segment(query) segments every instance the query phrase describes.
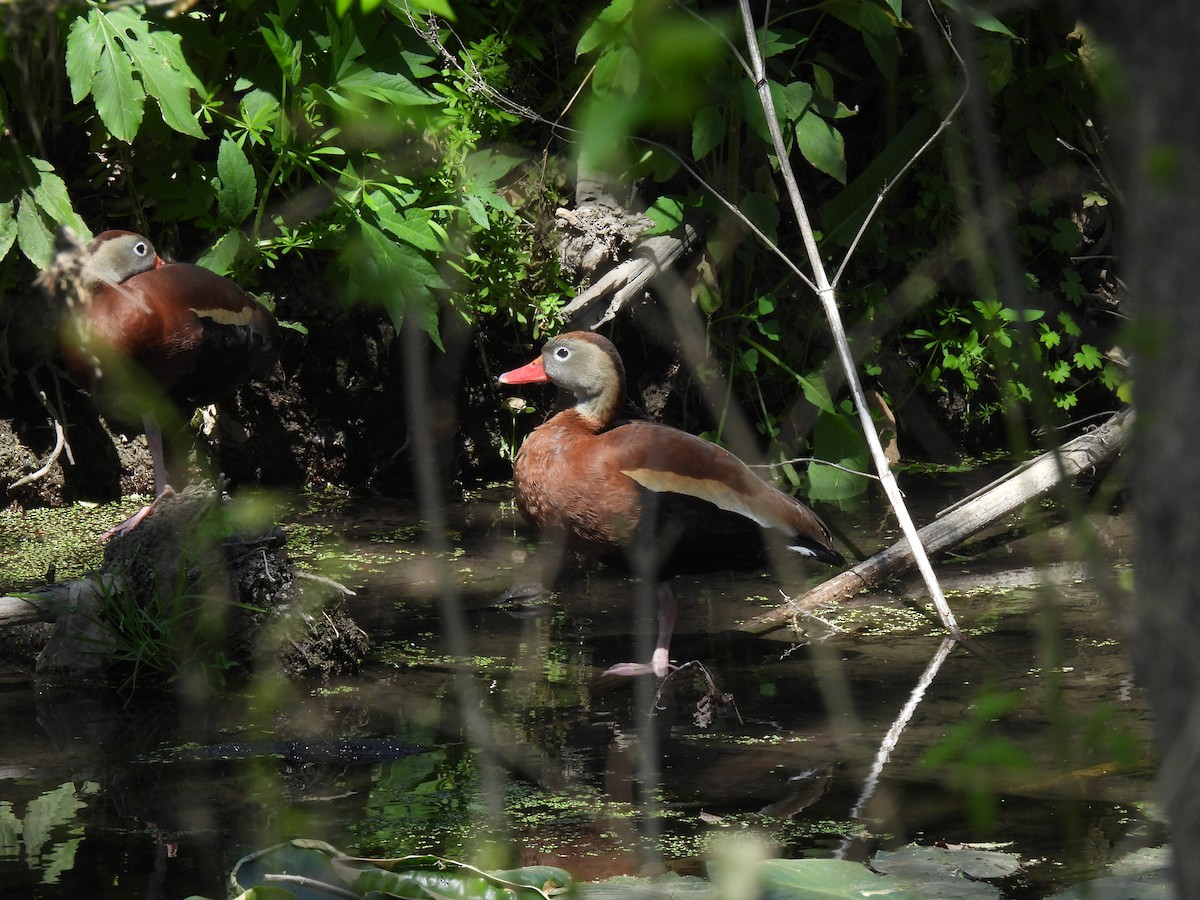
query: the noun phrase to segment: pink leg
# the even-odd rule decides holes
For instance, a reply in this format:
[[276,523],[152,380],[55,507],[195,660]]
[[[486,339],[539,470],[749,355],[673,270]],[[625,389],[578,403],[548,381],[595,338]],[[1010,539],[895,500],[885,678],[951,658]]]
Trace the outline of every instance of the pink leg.
[[148,447],[152,459],[155,484],[155,499],[122,522],[112,527],[100,536],[99,541],[105,542],[117,535],[125,534],[132,530],[153,512],[161,497],[173,495],[174,492],[167,479],[162,433],[155,419],[148,415],[143,418]]
[[620,663],[610,667],[603,674],[629,677],[649,674],[653,674],[660,678],[665,678],[670,672],[672,668],[670,661],[670,644],[676,619],[677,605],[668,581],[662,582],[657,586],[658,600],[658,634],[651,664],[637,663]]

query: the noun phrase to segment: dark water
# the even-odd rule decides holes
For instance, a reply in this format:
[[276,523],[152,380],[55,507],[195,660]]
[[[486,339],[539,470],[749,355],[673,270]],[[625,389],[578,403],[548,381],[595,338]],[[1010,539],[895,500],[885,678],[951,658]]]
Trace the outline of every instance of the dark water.
[[[984,536],[961,557],[939,564],[960,624],[975,637],[951,650],[875,780],[869,776],[880,745],[943,640],[937,622],[903,596],[920,592],[902,585],[845,603],[809,625],[815,641],[784,631],[761,638],[733,632],[732,625],[779,600],[781,585],[770,576],[677,579],[680,614],[674,660],[700,660],[718,688],[714,696],[698,665],[678,673],[658,697],[651,679],[600,678],[604,667],[635,658],[633,582],[606,573],[563,570],[554,595],[537,602],[501,596],[546,574],[546,564],[497,491],[450,508],[449,559],[422,550],[419,517],[408,506],[377,501],[297,518],[296,543],[315,548],[313,564],[356,589],[351,609],[374,641],[374,658],[360,678],[318,687],[259,681],[219,701],[167,691],[107,698],[94,691],[39,691],[15,676],[0,686],[0,879],[7,897],[224,897],[229,869],[245,854],[292,837],[318,838],[354,854],[388,857],[427,851],[492,867],[549,863],[585,879],[669,869],[696,875],[730,836],[759,835],[769,856],[868,858],[879,846],[993,841],[1024,860],[1022,873],[998,883],[1005,897],[1037,897],[1092,875],[1131,851],[1164,841],[1148,805],[1152,765],[1147,704],[1131,678],[1117,623],[1129,541],[1123,517],[1097,513],[1090,521],[1108,537],[1104,574],[1116,588],[1101,595],[1065,526],[1017,540]],[[883,515],[867,507],[827,516],[848,546],[867,554],[892,541]],[[931,488],[926,506],[962,491],[962,484]]]

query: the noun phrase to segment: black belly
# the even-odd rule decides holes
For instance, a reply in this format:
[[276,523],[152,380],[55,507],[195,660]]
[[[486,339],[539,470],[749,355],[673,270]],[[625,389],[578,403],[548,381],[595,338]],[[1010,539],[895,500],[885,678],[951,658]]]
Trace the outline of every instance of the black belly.
[[678,574],[701,574],[724,570],[750,571],[763,568],[767,562],[766,531],[755,522],[741,515],[721,509],[707,501],[687,495],[640,489],[642,514],[633,541],[599,559],[602,563],[627,573],[664,580]]

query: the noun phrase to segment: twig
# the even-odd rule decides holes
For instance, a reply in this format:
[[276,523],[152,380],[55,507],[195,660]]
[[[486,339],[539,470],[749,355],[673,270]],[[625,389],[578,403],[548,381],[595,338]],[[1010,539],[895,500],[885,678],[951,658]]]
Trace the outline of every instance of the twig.
[[906,507],[874,426],[838,309],[834,290],[827,278],[817,243],[782,136],[748,0],[738,0],[757,88],[783,178],[799,225],[817,288],[817,294],[826,315],[837,352],[880,481],[914,554],[919,569],[948,635],[956,638],[961,636],[957,623],[940,587],[928,556],[920,542],[916,526]]
[[55,446],[45,464],[35,472],[26,475],[12,483],[8,489],[10,494],[18,488],[37,481],[46,476],[66,448],[69,461],[74,461],[69,447],[66,441],[65,430],[58,412],[48,398],[44,390],[39,387],[31,372],[29,377],[35,393],[50,416],[50,422],[55,432]]
[[772,470],[786,466],[806,463],[820,465],[832,468],[857,476],[878,481],[879,476],[814,457],[798,457],[776,462],[756,464],[746,464],[751,468],[767,468]]

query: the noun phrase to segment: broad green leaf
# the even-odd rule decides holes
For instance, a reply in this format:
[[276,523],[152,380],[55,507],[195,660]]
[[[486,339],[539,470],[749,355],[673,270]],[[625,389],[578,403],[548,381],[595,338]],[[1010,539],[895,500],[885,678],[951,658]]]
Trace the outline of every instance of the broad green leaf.
[[489,149],[484,149],[469,154],[464,161],[464,168],[470,181],[478,185],[493,185],[519,165],[525,162],[524,158],[505,154]]
[[38,173],[38,180],[31,190],[33,200],[55,226],[68,225],[85,239],[90,239],[90,232],[83,220],[72,206],[66,184],[53,170],[52,164],[36,158],[30,159]]
[[254,169],[242,148],[226,133],[218,149],[216,184],[219,220],[227,225],[237,225],[249,217],[254,209],[257,193],[257,184]]
[[[410,207],[401,215],[391,203],[382,203],[376,211],[379,224],[390,234],[419,249],[437,253],[444,249],[436,231],[432,228],[432,211],[418,207]],[[372,205],[369,199],[367,205]]]
[[993,15],[970,3],[963,4],[958,0],[940,0],[942,4],[954,11],[961,13],[974,25],[984,30],[1004,35],[1015,39],[1016,35]]
[[820,411],[817,416],[812,437],[814,457],[855,471],[851,472],[814,462],[809,465],[808,472],[810,486],[809,497],[817,501],[839,502],[864,493],[868,484],[866,477],[853,472],[865,472],[870,466],[866,442],[859,430],[843,414]]
[[76,18],[72,23],[68,35],[65,62],[65,67],[71,87],[72,101],[77,104],[87,97],[91,91],[104,49],[104,43],[99,20],[102,14],[98,9],[91,9],[87,15]]
[[798,145],[803,155],[814,167],[837,180],[844,185],[846,181],[846,166],[842,134],[823,118],[810,111],[800,118],[795,129]]
[[592,24],[581,37],[576,47],[576,55],[577,59],[609,41],[620,25],[630,17],[633,9],[633,0],[614,0],[605,9],[600,12]]
[[343,95],[355,94],[395,106],[418,106],[438,104],[441,100],[429,92],[415,84],[405,76],[397,73],[380,72],[356,64],[351,70],[338,79],[335,85]]
[[467,212],[472,221],[482,230],[487,230],[490,226],[485,205],[479,196],[475,194],[467,194],[463,197],[462,206]]
[[885,80],[890,83],[896,80],[897,63],[900,53],[900,45],[893,19],[880,7],[870,2],[865,2],[859,6],[859,28],[869,53]]
[[850,242],[884,186],[889,183],[930,135],[937,125],[937,115],[928,108],[918,111],[901,129],[877,157],[842,191],[822,208],[822,219],[826,225],[826,239],[845,245]]
[[776,100],[782,99],[782,103],[777,103],[777,109],[786,121],[795,121],[799,119],[807,112],[813,103],[814,93],[813,85],[800,81],[793,81],[785,86],[779,87],[776,91]]
[[264,18],[271,24],[270,28],[263,26],[259,28],[259,32],[285,78],[291,84],[296,84],[299,77],[299,61],[301,46],[290,36],[277,15],[268,12]]
[[98,27],[103,47],[97,70],[91,86],[91,92],[100,118],[113,136],[127,143],[132,142],[140,127],[144,112],[145,93],[143,87],[133,76],[133,68],[129,57],[119,45],[116,33],[104,14],[98,13],[100,23]]
[[631,98],[635,96],[641,83],[641,61],[635,50],[627,45],[608,49],[601,54],[596,64],[593,79],[594,89],[600,94]]
[[140,128],[147,94],[155,99],[168,126],[182,133],[197,137],[204,137],[190,102],[190,93],[203,87],[183,56],[180,36],[166,31],[151,32],[149,25],[133,8],[124,6],[103,11],[95,9],[72,23],[67,43],[66,67],[74,101],[79,103],[91,94],[101,119],[112,134],[120,140],[131,142]]
[[204,267],[220,275],[228,275],[232,270],[233,264],[242,249],[249,247],[249,242],[245,234],[238,229],[232,229],[226,233],[196,259],[196,264]]
[[1081,345],[1080,350],[1074,354],[1073,361],[1077,367],[1087,370],[1095,370],[1102,366],[1104,361],[1103,356],[1097,347],[1091,344],[1086,343]]
[[205,135],[192,109],[191,92],[200,90],[202,85],[183,57],[180,36],[167,32],[148,32],[143,39],[125,40],[124,45],[135,63],[146,92],[156,100],[165,123],[175,131],[202,139]]
[[[755,871],[763,900],[801,900],[805,898],[828,898],[832,900],[860,900],[867,897],[888,900],[917,900],[919,895],[905,891],[895,880],[876,874],[861,864],[845,860],[823,859],[772,859],[756,864]],[[718,888],[723,884],[737,885],[744,880],[743,863],[728,863],[713,860],[708,866],[709,873]]]
[[17,235],[17,225],[14,213],[14,202],[10,201],[0,203],[0,261],[5,258],[16,241]]
[[450,3],[445,0],[398,0],[386,0],[388,7],[399,13],[405,13],[404,5],[409,5],[418,10],[424,10],[453,22],[457,20]]
[[727,126],[724,115],[717,106],[708,106],[700,109],[693,122],[692,145],[692,156],[694,160],[699,161],[703,159],[724,141],[727,135]]
[[39,212],[30,192],[22,192],[18,201],[16,220],[17,240],[22,253],[40,269],[48,265],[53,257],[52,234]]
[[343,251],[342,263],[349,275],[347,290],[351,299],[367,299],[382,304],[397,327],[411,316],[441,349],[442,346],[438,326],[438,301],[432,290],[446,287],[444,281],[430,262],[409,245],[397,243],[370,223],[359,221],[357,239],[348,241]]
[[649,236],[671,233],[683,223],[684,206],[679,200],[669,197],[660,197],[647,211],[647,215],[655,224],[642,234]]

